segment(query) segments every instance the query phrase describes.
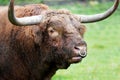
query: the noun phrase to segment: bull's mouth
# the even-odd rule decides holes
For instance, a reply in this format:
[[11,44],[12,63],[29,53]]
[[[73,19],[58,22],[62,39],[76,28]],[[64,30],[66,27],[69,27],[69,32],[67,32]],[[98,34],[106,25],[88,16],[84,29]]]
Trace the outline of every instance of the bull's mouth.
[[76,51],[77,52],[73,53],[73,56],[69,59],[69,63],[73,64],[71,63],[77,63],[82,61],[82,59],[86,57],[86,51],[80,51],[82,52],[78,51],[80,52]]
[[79,57],[73,57],[70,59],[69,60],[70,63],[77,63],[82,61],[82,57],[78,56]]

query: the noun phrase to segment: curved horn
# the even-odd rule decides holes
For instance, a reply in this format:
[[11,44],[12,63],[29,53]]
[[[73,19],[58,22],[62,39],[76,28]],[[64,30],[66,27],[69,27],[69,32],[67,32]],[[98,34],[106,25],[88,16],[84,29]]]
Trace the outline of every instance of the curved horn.
[[82,24],[83,23],[90,23],[100,21],[105,19],[111,15],[112,15],[113,11],[114,13],[117,8],[119,4],[119,0],[115,0],[115,1],[114,5],[105,12],[99,14],[91,15],[77,15],[80,19]]
[[38,24],[42,21],[43,17],[42,15],[39,15],[27,17],[17,18],[14,14],[14,0],[10,0],[10,2],[8,12],[8,17],[10,22],[15,25],[20,26],[25,26]]

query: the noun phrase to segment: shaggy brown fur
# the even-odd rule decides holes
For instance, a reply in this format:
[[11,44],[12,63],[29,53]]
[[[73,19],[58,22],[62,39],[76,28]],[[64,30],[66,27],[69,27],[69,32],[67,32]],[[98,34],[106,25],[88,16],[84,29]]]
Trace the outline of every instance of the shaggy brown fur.
[[50,80],[53,75],[55,74],[56,70],[63,68],[68,68],[71,63],[75,63],[81,61],[81,59],[79,60],[76,59],[72,60],[73,57],[80,56],[74,51],[74,47],[77,46],[85,47],[85,52],[86,50],[86,44],[83,39],[83,35],[85,31],[85,28],[74,15],[72,15],[67,11],[60,10],[56,11],[52,11],[48,9],[48,7],[44,5],[35,4],[33,5],[28,5],[23,7],[17,6],[15,12],[16,16],[19,17],[35,15],[44,14],[46,17],[43,23],[37,24],[39,25],[27,26],[21,26],[23,27],[12,25],[9,21],[7,15],[7,9],[1,10],[1,7],[0,10],[0,37],[0,80]]

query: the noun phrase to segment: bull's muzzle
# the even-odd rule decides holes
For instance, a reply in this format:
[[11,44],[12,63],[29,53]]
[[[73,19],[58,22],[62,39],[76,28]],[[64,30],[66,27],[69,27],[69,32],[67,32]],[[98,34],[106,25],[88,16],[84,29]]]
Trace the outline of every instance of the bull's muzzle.
[[87,46],[85,41],[81,41],[81,42],[74,46],[74,50],[75,54],[76,54],[83,58],[86,57],[87,53]]

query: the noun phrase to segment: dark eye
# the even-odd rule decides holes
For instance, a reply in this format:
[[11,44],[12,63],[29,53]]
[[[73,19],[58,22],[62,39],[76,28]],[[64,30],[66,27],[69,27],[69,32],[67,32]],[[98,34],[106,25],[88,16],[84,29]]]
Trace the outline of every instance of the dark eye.
[[79,33],[81,30],[81,28],[78,28]]
[[51,30],[48,32],[53,33],[54,33],[54,30]]
[[48,33],[50,37],[54,38],[58,36],[60,34],[58,32],[51,27],[48,28]]
[[54,34],[54,29],[51,27],[49,27],[48,30],[48,32],[52,34],[53,32]]

